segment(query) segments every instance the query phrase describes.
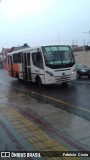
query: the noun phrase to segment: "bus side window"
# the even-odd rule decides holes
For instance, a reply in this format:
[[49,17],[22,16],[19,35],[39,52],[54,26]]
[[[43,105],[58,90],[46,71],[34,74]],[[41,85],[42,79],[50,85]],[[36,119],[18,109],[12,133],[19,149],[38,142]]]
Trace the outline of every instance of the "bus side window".
[[18,63],[21,63],[22,57],[22,52],[18,53]]
[[18,54],[14,54],[13,57],[13,63],[17,63],[18,61]]
[[27,56],[27,61],[29,67],[30,65],[30,53],[28,51]]
[[34,52],[36,53],[32,53],[32,57],[33,63],[36,67],[43,69],[44,68],[43,65],[43,61],[41,52]]
[[9,57],[8,55],[8,64],[10,64]]
[[27,61],[26,52],[22,52],[21,61],[23,66],[27,66]]

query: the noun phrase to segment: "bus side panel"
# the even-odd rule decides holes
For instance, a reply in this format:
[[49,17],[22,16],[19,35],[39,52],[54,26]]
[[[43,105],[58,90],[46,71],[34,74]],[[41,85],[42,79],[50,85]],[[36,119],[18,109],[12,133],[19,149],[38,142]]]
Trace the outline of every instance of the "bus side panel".
[[13,77],[17,77],[18,74],[19,76],[18,64],[13,64]]
[[[19,71],[18,71],[18,64],[13,64],[11,68],[10,64],[8,64],[8,73],[10,77],[17,77],[18,74],[20,74],[18,73]],[[13,68],[13,71],[12,71],[12,68]],[[12,73],[13,72],[13,73]]]
[[18,66],[19,78],[20,79],[24,79],[24,77],[23,68],[21,63],[19,63]]
[[11,74],[11,68],[9,63],[8,66],[8,74],[11,78],[12,77]]

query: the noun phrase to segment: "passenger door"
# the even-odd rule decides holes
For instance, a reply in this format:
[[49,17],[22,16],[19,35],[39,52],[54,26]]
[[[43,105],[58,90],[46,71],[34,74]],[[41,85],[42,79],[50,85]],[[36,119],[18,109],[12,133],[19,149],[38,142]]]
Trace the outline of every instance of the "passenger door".
[[10,70],[12,78],[13,76],[13,64],[12,55],[10,55],[9,58]]
[[33,73],[32,76],[32,80],[34,83],[37,75],[41,78],[42,83],[44,84],[45,79],[44,74],[44,67],[42,55],[41,51],[35,52],[34,50],[32,53],[32,65],[31,72]]
[[31,72],[30,59],[30,52],[25,52],[24,54],[23,52],[22,61],[23,75],[23,79],[25,80],[29,80],[27,81],[31,80]]
[[27,52],[27,75],[29,82],[31,79],[31,69],[30,56],[30,52]]

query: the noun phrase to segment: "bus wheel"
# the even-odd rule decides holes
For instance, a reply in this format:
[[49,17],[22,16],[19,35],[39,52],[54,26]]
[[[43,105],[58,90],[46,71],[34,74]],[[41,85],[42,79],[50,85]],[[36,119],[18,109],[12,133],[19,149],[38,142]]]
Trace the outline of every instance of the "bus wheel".
[[36,83],[38,86],[42,86],[42,82],[40,77],[38,77],[40,76],[36,77]]
[[69,83],[67,82],[62,82],[63,85],[67,85]]
[[16,74],[16,78],[19,79],[19,76],[17,72]]
[[77,72],[76,78],[79,79],[81,77],[79,73]]
[[16,77],[18,80],[18,81],[22,81],[21,80],[19,77],[19,76],[17,72]]

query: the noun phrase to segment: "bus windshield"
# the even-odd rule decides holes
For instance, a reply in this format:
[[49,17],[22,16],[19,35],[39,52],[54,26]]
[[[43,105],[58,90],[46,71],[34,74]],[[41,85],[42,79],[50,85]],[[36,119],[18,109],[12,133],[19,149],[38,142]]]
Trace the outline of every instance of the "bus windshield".
[[73,54],[70,47],[68,46],[47,46],[42,48],[45,60],[45,62],[46,66],[54,69],[57,68],[70,67],[74,65],[75,63],[74,55]]

